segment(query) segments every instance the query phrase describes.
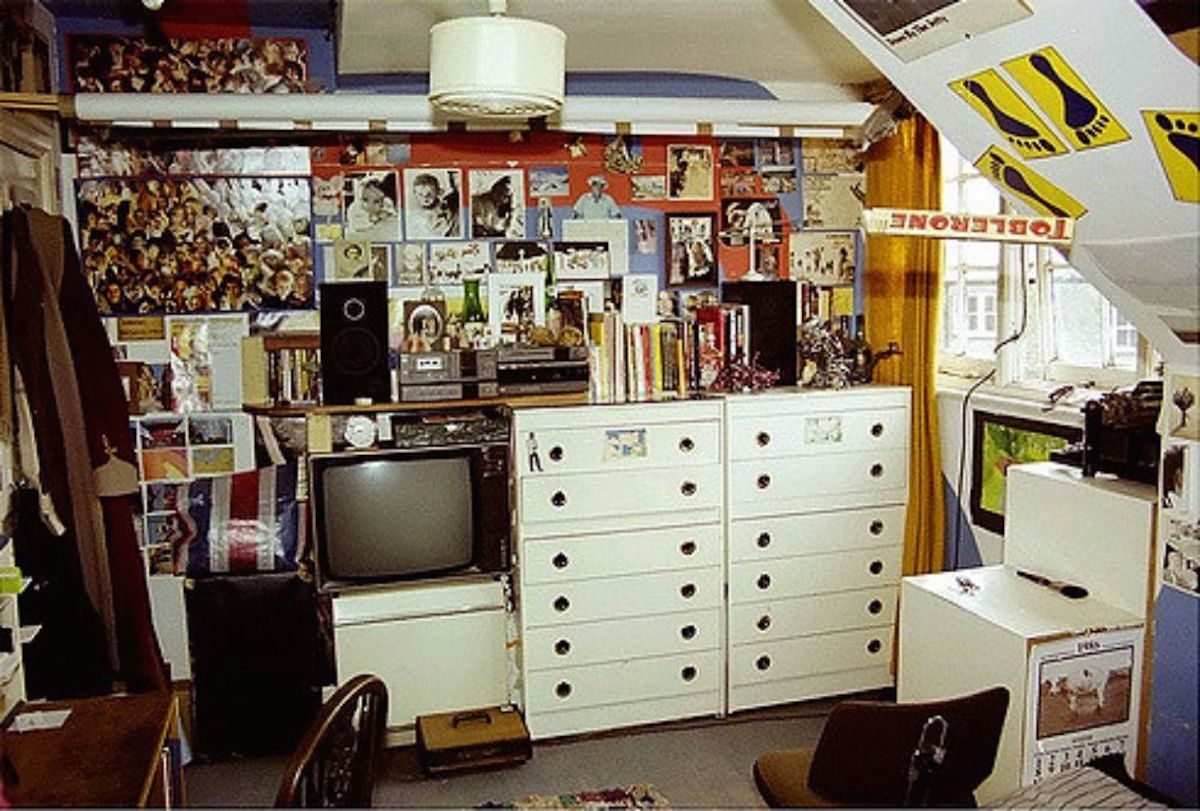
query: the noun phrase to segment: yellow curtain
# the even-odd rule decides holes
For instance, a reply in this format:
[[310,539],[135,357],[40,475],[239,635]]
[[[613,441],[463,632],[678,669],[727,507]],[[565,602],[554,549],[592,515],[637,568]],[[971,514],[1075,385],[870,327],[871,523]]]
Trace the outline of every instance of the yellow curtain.
[[[864,311],[869,345],[877,350],[896,340],[903,354],[879,365],[876,382],[907,385],[912,387],[912,420],[908,511],[902,572],[907,575],[941,571],[945,543],[943,490],[935,393],[941,285],[941,250],[936,240],[923,238],[871,236],[867,238]],[[916,114],[899,124],[896,134],[874,144],[866,155],[866,207],[939,209],[941,204],[939,140],[935,129],[924,119]]]

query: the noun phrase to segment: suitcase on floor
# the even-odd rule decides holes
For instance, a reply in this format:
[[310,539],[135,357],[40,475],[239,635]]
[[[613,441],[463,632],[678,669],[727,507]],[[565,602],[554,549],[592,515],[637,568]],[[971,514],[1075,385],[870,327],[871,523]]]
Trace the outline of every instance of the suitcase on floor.
[[529,733],[520,712],[510,706],[502,706],[455,712],[418,716],[416,734],[418,758],[424,772],[428,775],[439,775],[518,765],[532,757],[532,749]]

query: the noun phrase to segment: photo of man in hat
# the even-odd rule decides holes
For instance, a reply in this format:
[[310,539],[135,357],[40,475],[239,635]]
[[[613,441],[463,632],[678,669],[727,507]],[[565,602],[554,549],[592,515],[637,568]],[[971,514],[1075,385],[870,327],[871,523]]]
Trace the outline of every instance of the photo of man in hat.
[[608,183],[605,177],[599,173],[588,178],[589,191],[578,198],[573,209],[575,219],[620,219],[622,215],[619,207],[613,198],[606,191]]

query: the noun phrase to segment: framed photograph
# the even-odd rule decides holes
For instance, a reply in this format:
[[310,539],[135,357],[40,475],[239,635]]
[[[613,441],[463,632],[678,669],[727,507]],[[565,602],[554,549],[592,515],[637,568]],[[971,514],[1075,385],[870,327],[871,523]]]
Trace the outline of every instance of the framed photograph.
[[393,273],[391,280],[391,287],[424,285],[426,275],[426,243],[420,242],[405,242],[396,246],[397,259],[393,265]]
[[418,300],[403,302],[404,320],[404,333],[402,349],[407,352],[427,352],[440,350],[446,325],[446,307],[443,301]]
[[1083,431],[1077,427],[996,414],[975,410],[974,415],[973,455],[970,499],[972,523],[1000,534],[1004,533],[1004,516],[1006,496],[1006,472],[1010,465],[1049,460],[1050,453],[1081,439]]
[[404,186],[404,228],[407,240],[450,239],[461,239],[464,235],[461,213],[462,175],[461,170],[456,168],[423,168],[403,170]]
[[575,280],[600,280],[610,278],[610,257],[609,244],[605,242],[571,241],[565,242],[555,242],[555,279],[564,281]]
[[714,164],[712,147],[707,145],[667,145],[668,183],[668,199],[679,200],[711,200],[714,196]]
[[789,272],[791,278],[823,285],[834,285],[853,284],[857,262],[856,251],[856,237],[854,232],[796,231],[789,234]]
[[721,241],[728,245],[747,245],[752,234],[756,243],[780,242],[783,230],[782,214],[779,200],[775,198],[748,198],[722,201]]
[[520,343],[532,327],[545,322],[545,279],[542,273],[515,273],[511,274],[492,274],[488,279],[489,319],[493,334],[501,344]]
[[544,166],[542,167],[530,167],[528,171],[529,175],[529,192],[531,197],[565,197],[569,195],[569,189],[568,170],[566,166]]
[[487,237],[504,237],[510,239],[522,239],[526,236],[525,227],[525,191],[523,170],[519,169],[473,169],[468,172],[471,218],[471,237],[477,239]]
[[697,285],[715,285],[718,279],[715,242],[716,224],[716,215],[711,213],[667,214],[667,285],[672,286]]

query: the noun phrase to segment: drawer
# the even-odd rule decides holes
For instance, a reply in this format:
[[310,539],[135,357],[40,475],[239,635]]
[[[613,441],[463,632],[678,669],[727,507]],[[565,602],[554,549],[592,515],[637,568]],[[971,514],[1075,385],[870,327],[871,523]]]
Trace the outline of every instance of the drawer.
[[893,635],[893,629],[891,625],[880,627],[734,646],[730,647],[729,676],[730,686],[866,668],[886,664],[890,661]]
[[787,513],[906,502],[908,476],[906,448],[899,448],[812,457],[770,458],[732,462],[729,466],[729,496],[731,517],[769,513]]
[[520,565],[523,581],[527,584],[573,580],[671,570],[717,566],[722,564],[722,527],[718,523],[662,529],[579,536],[566,535],[555,539],[525,541],[521,548]]
[[651,513],[685,512],[701,509],[719,509],[722,503],[722,469],[719,464],[698,466],[677,466],[669,469],[629,470],[618,473],[585,473],[551,477],[533,477],[520,482],[518,519],[523,526],[563,522],[579,527],[584,521],[611,518],[623,518]]
[[694,421],[659,424],[634,421],[625,423],[577,428],[559,428],[551,427],[514,432],[516,451],[516,469],[520,477],[554,476],[569,473],[604,471],[619,471],[671,467],[682,464],[719,464],[721,460],[720,422],[714,421]]
[[721,641],[720,610],[714,608],[690,612],[536,628],[525,631],[522,646],[526,669],[531,670],[589,665],[602,662],[719,649]]
[[643,701],[686,694],[704,693],[720,689],[721,658],[719,649],[693,653],[623,661],[580,667],[530,671],[525,686],[525,702],[528,713],[552,712],[608,704]]
[[720,398],[671,401],[543,407],[535,408],[521,407],[513,410],[514,435],[531,430],[538,432],[549,429],[571,429],[591,427],[620,427],[637,424],[656,424],[704,421],[720,423],[723,418],[724,404]]
[[806,456],[869,450],[903,448],[908,446],[909,414],[907,407],[864,410],[831,410],[800,414],[766,415],[731,420],[728,427],[728,452],[731,460],[768,458],[802,455]]
[[671,613],[686,612],[718,607],[722,604],[723,585],[721,568],[714,568],[657,573],[583,581],[531,585],[524,588],[519,597],[526,628]]
[[898,590],[894,584],[877,588],[731,605],[729,612],[729,644],[753,643],[891,624],[895,618]]
[[715,689],[706,693],[689,693],[629,703],[610,704],[547,712],[532,712],[526,707],[525,718],[533,740],[639,725],[657,723],[691,717],[720,715],[724,710],[721,691]]
[[729,585],[729,600],[734,604],[871,588],[898,584],[900,577],[902,547],[890,546],[781,559],[737,563],[730,566]]
[[906,506],[892,505],[861,509],[772,517],[764,517],[734,520],[730,523],[729,540],[730,561],[753,560],[828,552],[903,543]]

